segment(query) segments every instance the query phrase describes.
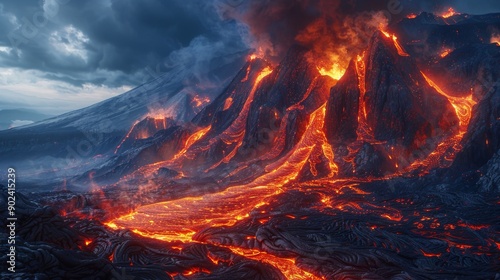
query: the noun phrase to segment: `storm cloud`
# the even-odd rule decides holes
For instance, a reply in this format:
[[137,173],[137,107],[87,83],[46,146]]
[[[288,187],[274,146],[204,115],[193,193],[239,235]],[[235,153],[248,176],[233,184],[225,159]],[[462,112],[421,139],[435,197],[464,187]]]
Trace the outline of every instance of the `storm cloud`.
[[[173,51],[188,47],[195,38],[202,37],[215,43],[226,40],[230,22],[220,22],[214,6],[200,1],[187,4],[177,0],[171,1],[154,0],[142,1],[123,0],[117,1],[110,0],[104,1],[100,0],[80,1],[57,0],[35,1],[24,0],[20,1],[6,1],[0,4],[0,45],[6,50],[0,53],[1,66],[43,71],[47,78],[61,80],[78,86],[86,83],[103,84],[109,86],[120,86],[125,83],[136,84],[144,81],[145,67],[159,63],[166,59]],[[240,38],[233,36],[231,42],[238,41]],[[227,25],[225,31],[221,25]]]

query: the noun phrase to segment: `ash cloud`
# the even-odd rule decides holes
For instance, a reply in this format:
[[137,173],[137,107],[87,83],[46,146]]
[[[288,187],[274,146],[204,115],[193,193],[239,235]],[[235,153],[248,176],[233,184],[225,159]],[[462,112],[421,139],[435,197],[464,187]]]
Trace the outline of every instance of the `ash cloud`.
[[[445,10],[449,7],[464,7],[463,13],[468,11],[466,5],[457,0],[353,0],[346,1],[339,0],[255,0],[251,1],[243,1],[236,7],[229,6],[221,12],[228,18],[233,18],[246,24],[251,38],[247,38],[247,43],[259,53],[279,60],[290,46],[297,43],[308,46],[315,52],[324,52],[329,50],[332,56],[337,57],[350,56],[364,49],[374,31],[400,19],[409,13],[430,12],[440,12]],[[479,0],[487,6],[495,5],[500,9],[500,4],[492,4],[485,0]]]

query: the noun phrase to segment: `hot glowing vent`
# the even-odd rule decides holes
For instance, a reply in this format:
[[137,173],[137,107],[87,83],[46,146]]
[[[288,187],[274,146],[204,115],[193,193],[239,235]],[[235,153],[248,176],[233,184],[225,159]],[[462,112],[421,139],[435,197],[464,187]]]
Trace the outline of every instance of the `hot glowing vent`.
[[451,7],[439,15],[440,16],[444,18],[449,18],[456,15],[459,15],[459,13],[458,13]]
[[490,40],[490,42],[496,44],[498,46],[500,46],[500,34],[493,34]]

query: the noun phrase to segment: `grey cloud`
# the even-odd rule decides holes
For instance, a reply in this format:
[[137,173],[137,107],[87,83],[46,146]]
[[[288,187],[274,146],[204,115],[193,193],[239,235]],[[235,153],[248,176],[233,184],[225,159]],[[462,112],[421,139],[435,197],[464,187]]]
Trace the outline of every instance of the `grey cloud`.
[[[146,68],[163,64],[172,52],[188,47],[198,48],[197,42],[211,43],[220,55],[219,43],[231,45],[227,50],[231,53],[245,48],[238,33],[230,30],[233,23],[220,20],[212,1],[150,0],[144,1],[122,0],[91,0],[87,1],[65,0],[46,0],[45,13],[50,16],[50,20],[37,30],[36,36],[19,45],[19,52],[0,53],[0,67],[14,67],[22,69],[31,69],[43,71],[46,77],[76,85],[86,83],[101,83],[107,86],[137,85],[152,77],[147,73]],[[33,15],[44,11],[41,1],[20,0],[1,3],[0,10],[0,45],[11,46],[10,34],[22,34],[22,29],[11,22],[13,16],[19,22],[29,21],[33,24]],[[83,34],[89,40],[78,42],[78,50],[66,51],[67,46],[72,46],[75,41],[75,34],[64,37],[65,28],[71,27]],[[210,47],[204,46],[204,55],[211,52]],[[56,5],[57,9],[46,9],[51,3]],[[98,75],[112,73],[113,77],[103,77]]]

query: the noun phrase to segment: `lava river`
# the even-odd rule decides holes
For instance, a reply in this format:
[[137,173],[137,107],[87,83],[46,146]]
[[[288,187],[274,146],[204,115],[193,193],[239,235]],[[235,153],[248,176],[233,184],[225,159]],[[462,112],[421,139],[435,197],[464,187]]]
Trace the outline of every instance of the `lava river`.
[[[188,197],[139,207],[132,213],[108,222],[108,226],[115,229],[120,228],[132,229],[136,233],[148,237],[166,241],[173,241],[192,242],[195,234],[201,230],[211,227],[230,226],[248,217],[251,211],[269,203],[272,198],[284,191],[283,186],[290,181],[296,178],[301,169],[308,163],[308,159],[316,145],[324,146],[326,141],[323,133],[320,129],[324,121],[326,106],[325,104],[312,113],[307,129],[295,149],[285,156],[286,163],[275,168],[273,163],[270,167],[274,169],[247,185],[231,187],[221,192],[207,194],[197,197]],[[265,252],[256,250],[247,250],[236,247],[228,247],[235,253],[251,259],[261,260],[270,264],[279,269],[289,279],[321,279],[295,266],[293,259],[280,258]],[[325,141],[325,142],[318,144],[318,139]]]

